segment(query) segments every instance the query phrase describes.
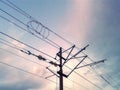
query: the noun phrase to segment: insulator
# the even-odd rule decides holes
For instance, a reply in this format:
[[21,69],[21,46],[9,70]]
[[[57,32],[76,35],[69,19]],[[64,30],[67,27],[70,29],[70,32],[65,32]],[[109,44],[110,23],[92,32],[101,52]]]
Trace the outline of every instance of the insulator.
[[38,36],[42,36],[40,37],[46,39],[48,38],[50,34],[49,35],[50,31],[48,29],[39,22],[35,20],[32,20],[28,22],[27,25],[28,30],[34,34]]
[[55,66],[56,67],[59,65],[55,62],[51,61],[49,63]]
[[46,59],[40,55],[37,56],[39,60],[47,61],[46,60]]

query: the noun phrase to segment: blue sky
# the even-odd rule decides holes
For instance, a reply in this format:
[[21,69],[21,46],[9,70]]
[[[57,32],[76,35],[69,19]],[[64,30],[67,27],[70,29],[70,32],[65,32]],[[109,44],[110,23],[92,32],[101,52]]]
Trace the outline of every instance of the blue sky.
[[[120,57],[119,52],[120,54],[120,46],[119,48],[120,40],[120,5],[120,1],[118,0],[60,0],[9,0],[17,6],[23,10],[28,13],[43,24],[48,27],[52,30],[72,43],[71,45],[50,32],[47,38],[53,41],[60,46],[65,49],[69,48],[70,46],[74,44],[78,47],[81,48],[90,43],[90,46],[84,51],[92,60],[96,61],[104,59],[108,59],[105,63],[101,63],[92,67],[86,67],[75,71],[81,75],[89,80],[89,82],[74,73],[67,79],[64,78],[64,85],[65,85],[64,89],[69,90],[68,87],[72,90],[81,90],[79,89],[86,90],[119,90],[120,83],[119,79],[120,75],[119,71],[120,71],[119,65],[120,65],[119,61]],[[17,67],[40,76],[40,78],[30,74],[17,70],[13,68],[0,63],[0,90],[49,90],[47,89],[55,90],[59,90],[59,84],[58,79],[54,76],[49,79],[58,83],[54,83],[48,80],[42,79],[51,74],[45,67],[48,66],[56,72],[58,69],[45,62],[39,60],[35,57],[27,55],[0,42],[0,62],[6,63],[13,66]],[[44,43],[45,38],[39,39],[19,28],[7,21],[0,17],[0,32],[3,32],[11,36],[44,52],[54,57],[59,50],[45,42]],[[26,29],[31,30],[19,22],[9,16],[2,11],[3,10],[9,13],[17,18],[26,24],[33,19],[24,17],[24,16],[2,3],[1,1],[8,1],[6,0],[0,0],[0,16],[7,18]],[[2,39],[9,41],[13,44],[21,48],[25,48],[38,55],[41,55],[49,59],[54,61],[53,59],[39,52],[28,47],[0,34],[0,41],[4,42]],[[72,67],[79,62],[77,60],[71,61],[67,63],[69,67],[74,68]],[[90,59],[86,59],[85,63],[91,63]],[[65,73],[67,73],[71,70],[64,68]],[[26,60],[27,59],[36,62],[36,63],[31,62]],[[45,31],[44,34],[47,35],[49,31]],[[37,31],[41,30],[39,26]],[[38,34],[34,34],[41,38]],[[33,24],[37,24],[34,21]],[[73,53],[77,52],[77,49]],[[35,63],[41,64],[39,65]],[[93,84],[89,83],[92,82]]]

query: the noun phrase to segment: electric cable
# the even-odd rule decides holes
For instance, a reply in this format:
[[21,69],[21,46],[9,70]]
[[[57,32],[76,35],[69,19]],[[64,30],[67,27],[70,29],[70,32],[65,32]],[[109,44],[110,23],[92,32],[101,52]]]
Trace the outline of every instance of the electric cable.
[[[17,7],[16,5],[11,2],[9,0],[6,0],[7,2],[5,2],[5,0],[0,0],[2,3],[6,4],[8,6],[11,8],[22,14],[22,15],[26,16],[26,17],[31,18],[31,16],[22,10],[23,10]],[[9,2],[7,3],[7,2]]]
[[[6,34],[2,32],[0,32],[2,34],[10,38],[23,44],[24,44],[24,45],[36,50],[37,51],[42,52],[38,50],[22,42]],[[102,90],[101,88],[86,78],[81,75],[75,71],[73,72],[75,73],[79,76],[93,85]],[[71,68],[65,65],[65,67],[70,68],[68,69],[73,70]],[[50,57],[54,59],[54,58],[50,56]],[[44,54],[44,53],[43,52],[43,54]],[[49,55],[48,54],[48,56],[49,56]]]
[[[58,44],[47,38],[42,38],[37,35],[38,33],[40,36],[45,37],[44,35],[42,35],[36,31],[36,30],[23,22],[22,21],[12,15],[11,14],[5,11],[3,9],[0,8],[1,11],[7,14],[8,16],[12,17],[14,19],[25,26],[30,29],[30,30],[28,30],[19,25],[7,18],[6,18],[3,16],[0,15],[0,17],[7,21],[13,24],[21,29],[31,34],[31,35],[34,35],[36,37],[46,42],[45,42],[58,49],[60,47]],[[31,32],[34,31],[35,33]],[[36,35],[35,33],[37,33]],[[31,30],[33,30],[31,31]],[[47,40],[46,40],[47,39]],[[50,42],[51,42],[51,43]],[[55,44],[55,45],[54,45]]]
[[0,43],[1,43],[14,49],[19,50],[20,50],[20,49],[10,45],[2,41],[0,41]]
[[[46,68],[46,66],[44,66],[44,65],[31,60],[19,55],[8,50],[3,48],[0,48],[0,49],[5,51],[11,54],[21,58],[25,60],[26,61],[31,62],[44,67]],[[69,78],[67,79],[69,80],[77,85],[82,87],[85,88],[87,89],[85,90],[90,90],[88,88],[74,81]],[[56,90],[57,88],[57,77],[56,79]],[[2,42],[4,45],[5,43]],[[0,42],[1,43],[1,40]]]
[[[73,43],[66,40],[66,39],[64,40],[64,39],[64,38],[60,36],[61,37],[62,40],[63,38],[63,40],[67,42],[69,43]],[[53,32],[53,31],[48,28],[50,31],[54,33],[54,34],[59,36],[58,34]],[[12,3],[8,0],[7,1],[12,4],[13,4],[17,9],[17,5],[16,7],[15,5],[15,4]],[[19,8],[18,7],[19,10],[25,13],[24,11]],[[92,59],[88,57],[88,58],[92,60]]]
[[[30,19],[38,21],[33,17],[27,13],[25,11],[19,8],[18,6],[17,6],[11,2],[12,1],[6,0],[8,3],[5,2],[6,1],[0,0],[2,2],[10,7],[15,10],[27,17],[27,18],[30,18]],[[51,32],[68,43],[72,45],[74,45],[72,44],[73,43],[65,39],[65,38],[62,37],[56,33],[54,32],[52,30],[42,24],[40,21],[39,23]],[[13,6],[10,6],[10,4]],[[8,4],[9,3],[9,4]],[[15,7],[15,8],[14,8]]]
[[[75,75],[76,74],[85,80],[90,83],[94,86],[100,89],[100,90],[104,90],[102,88],[95,84],[91,81],[86,78],[78,73],[79,72],[74,71]],[[73,69],[69,67],[65,65],[65,66],[71,70]]]
[[[49,79],[45,79],[45,78],[36,74],[23,69],[12,65],[8,64],[4,62],[1,62],[0,60],[0,64],[7,65],[5,66],[11,67],[18,70],[26,73],[37,77],[43,79],[44,79],[53,83],[56,84],[55,82]],[[71,90],[69,87],[65,86],[64,87]]]
[[86,89],[86,90],[90,90],[90,89],[77,82],[72,80],[73,79],[68,78],[68,80],[69,80],[77,85],[82,87]]
[[2,32],[0,32],[2,34],[18,42],[28,47],[41,53],[49,57],[54,59],[55,58],[47,54],[46,53],[39,50],[25,43],[14,38],[9,35]]
[[[25,58],[25,57],[18,55],[17,54],[10,51],[2,48],[0,48],[1,49],[7,52],[17,56],[24,59],[25,60],[29,61],[29,62],[32,62],[32,63],[38,64],[38,65],[46,67],[44,65],[41,64]],[[14,48],[14,49],[21,50],[21,49],[16,48],[17,46],[16,47],[12,47],[9,45],[5,43],[0,41],[0,43],[2,43],[12,48]],[[78,84],[77,82],[73,81],[80,86],[84,87],[85,89],[86,87],[83,86],[84,85]],[[11,44],[13,44],[1,38],[0,39]],[[72,81],[73,82],[72,80],[69,79],[68,77],[68,80]],[[57,81],[56,81],[56,85],[57,85]],[[87,88],[87,90],[90,90]],[[14,45],[15,46],[15,45]],[[56,79],[57,80],[57,79]]]
[[[42,57],[41,55],[35,55],[35,54],[33,54],[30,51],[24,48],[24,49],[22,48],[21,50],[20,48],[17,48],[18,46],[16,46],[15,44],[13,44],[8,41],[11,44],[14,45],[14,46],[11,46],[12,45],[6,44],[5,42],[7,42],[6,39],[5,42],[0,41],[0,43],[1,43],[12,48],[20,51],[29,55],[32,54],[34,56],[37,57],[39,60],[42,60],[52,65],[54,65],[55,67],[59,65],[56,62],[54,62],[46,58]],[[2,39],[0,38],[1,40],[4,40],[4,39]],[[26,51],[24,51],[25,49]],[[15,46],[16,46],[16,47]]]
[[[34,63],[43,67],[47,67],[45,65],[38,63],[32,60],[26,58],[22,56],[8,50],[3,48],[0,48],[2,50],[6,51],[6,52],[16,56],[22,58],[22,60],[23,60]],[[0,43],[1,43],[1,42],[0,41]]]
[[[32,20],[36,20],[37,21],[35,18],[32,17],[32,16],[27,13],[23,10],[18,7],[17,5],[14,4],[10,1],[9,0],[6,0],[8,3],[6,3],[3,0],[0,1],[4,2],[4,4],[11,6],[9,4],[13,5],[11,7],[13,9],[17,11],[22,14],[22,15],[23,13],[29,16],[29,18],[33,18]],[[40,21],[39,23],[43,26],[45,27],[57,36],[64,40],[64,41],[68,42],[69,44],[73,45],[73,43],[67,40],[58,34],[52,31],[52,30],[42,24]],[[90,58],[90,57],[86,57],[92,61],[95,61]],[[74,47],[79,50],[79,47]],[[86,55],[84,52],[81,52]],[[8,3],[10,3],[8,4]],[[14,8],[14,7],[16,7]],[[22,13],[21,12],[22,12]],[[27,18],[28,18],[28,17]]]

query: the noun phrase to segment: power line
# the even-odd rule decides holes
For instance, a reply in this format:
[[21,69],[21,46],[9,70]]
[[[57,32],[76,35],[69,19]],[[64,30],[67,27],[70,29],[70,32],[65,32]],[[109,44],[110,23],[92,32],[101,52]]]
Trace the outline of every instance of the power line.
[[[78,73],[74,71],[74,73],[75,73],[79,76],[93,85],[98,88],[102,90],[101,88],[89,80]],[[2,32],[0,32],[2,34],[14,40],[23,44],[24,44],[24,45],[29,47],[30,46],[26,44],[10,36]],[[71,70],[73,70],[71,68],[65,65],[65,67],[66,67]],[[37,51],[39,51],[38,49]],[[30,47],[31,49],[31,46]],[[33,47],[33,49],[34,49],[34,48]],[[35,48],[35,50],[36,50],[36,49]],[[53,57],[53,59],[54,59],[54,58]]]
[[[8,6],[13,9],[17,11],[25,16],[29,18],[31,18],[28,14],[21,9],[19,8],[14,4],[8,0],[6,0],[8,3],[5,2],[5,0],[0,0],[0,1]],[[11,5],[10,6],[10,4],[11,4]]]
[[77,82],[72,80],[69,78],[67,79],[76,84],[77,84],[77,85],[82,87],[86,89],[86,90],[90,90],[90,89]]
[[[79,72],[74,71],[75,75],[76,74],[91,84],[96,87],[100,89],[100,90],[104,90],[102,88],[95,84],[91,81],[86,78],[78,73]],[[73,69],[69,67],[65,65],[65,66],[71,70]]]
[[[10,14],[5,11],[1,9],[0,10],[7,14],[21,23],[26,26],[28,26],[26,24],[21,21]],[[28,32],[35,36],[36,36],[36,35],[28,31],[23,28],[21,28],[19,25],[20,28]],[[59,48],[60,46],[59,45],[54,42],[53,42],[50,40],[48,40],[58,46]],[[52,44],[48,42],[46,42],[55,47],[57,47]],[[89,56],[88,58],[92,61],[93,61]],[[3,19],[6,19],[6,20],[11,22],[12,21],[8,20],[5,18]],[[66,40],[67,39],[64,40],[63,36],[62,38],[65,42]],[[18,25],[12,22],[14,24],[17,26],[18,26]],[[56,35],[59,35],[55,33],[53,33]],[[49,29],[48,27],[47,29]],[[84,52],[83,54],[85,54]],[[2,16],[2,18],[3,18],[3,17]],[[42,24],[41,23],[41,25],[42,25]],[[51,31],[51,30],[50,29],[50,31]],[[60,37],[61,37],[61,36],[60,35]],[[103,78],[103,80],[104,80],[104,79]],[[106,80],[105,79],[105,81],[106,81]]]
[[34,73],[27,71],[15,66],[5,63],[0,61],[0,63],[8,66],[16,69],[22,71],[26,73],[28,73],[32,75],[36,76],[40,78],[45,78]]
[[10,45],[2,41],[0,41],[0,43],[1,43],[14,49],[19,50],[20,50],[20,49]]
[[[39,23],[43,27],[48,30],[63,40],[70,44],[71,43],[71,45],[73,45],[72,42],[69,41],[59,35],[51,30],[52,30],[45,26],[41,22],[38,22],[37,20],[33,20]],[[22,23],[24,25],[30,28],[30,29],[32,29],[33,31],[37,31],[34,28],[32,28],[27,25],[18,19],[18,18],[15,17],[2,9],[0,9],[2,11],[7,14],[19,22]],[[12,8],[16,10],[15,8],[17,8],[18,10],[22,11],[22,12],[27,13],[21,9],[19,8],[16,5],[9,1],[9,0],[7,0],[9,3],[16,7],[15,8]],[[52,42],[53,44],[57,45],[53,47],[60,48],[60,46],[56,43],[49,39],[47,38],[48,41]],[[29,14],[26,14],[33,18],[32,16],[29,15]],[[34,33],[30,33],[35,35]],[[4,20],[5,18],[3,18],[3,16],[2,17]],[[28,32],[27,30],[24,30]],[[4,2],[3,0],[2,2]],[[23,13],[21,13],[22,15]],[[3,3],[6,4],[6,3]],[[20,13],[20,12],[19,13]],[[16,25],[16,24],[15,24]],[[18,25],[17,25],[18,26]],[[38,33],[38,32],[37,32]],[[43,40],[43,39],[42,39]],[[57,46],[57,47],[56,47]]]
[[39,50],[25,43],[14,38],[9,35],[2,32],[0,32],[2,34],[18,42],[28,47],[41,53],[49,57],[54,59],[55,58],[47,54],[46,53]]
[[[105,82],[113,88],[114,88],[112,85],[106,78],[99,74],[98,73],[95,69],[94,67],[93,69],[92,65],[90,69],[88,66],[88,69],[93,71],[98,77],[99,75],[99,79],[100,78],[105,81]],[[83,62],[86,64],[88,63]],[[83,64],[83,66],[84,66],[84,65]]]
[[[9,67],[11,67],[18,70],[26,73],[40,78],[43,79],[44,79],[53,83],[55,84],[57,83],[49,79],[45,79],[45,78],[36,74],[25,70],[15,66],[8,64],[4,62],[1,62],[0,60],[0,63],[5,65]],[[71,90],[69,87],[66,86],[64,87]]]
[[[38,38],[48,43],[51,45],[57,48],[61,47],[56,43],[51,40],[50,39],[46,38],[48,41],[45,40],[37,36],[33,33],[23,28],[24,28],[15,23],[8,19],[2,16],[0,16],[2,18],[12,23],[23,30],[24,30],[37,37]],[[36,30],[34,28],[32,28],[26,24],[22,22],[21,20],[20,20],[4,10],[2,9],[0,9],[2,12],[6,13],[8,15],[22,24],[29,28],[32,30],[36,32]],[[47,29],[47,27],[44,26],[41,23],[42,27],[46,28]],[[44,36],[40,34],[37,32],[37,34],[39,34],[39,35]],[[1,1],[1,2],[4,2],[4,1]],[[5,2],[4,4],[6,4]],[[48,42],[49,40],[50,42]],[[55,44],[55,45],[52,44]],[[53,43],[51,44],[51,43]],[[51,43],[50,43],[51,42]],[[55,45],[56,45],[56,46]]]
[[[37,64],[41,66],[45,67],[47,67],[39,63],[33,61],[24,57],[10,51],[2,48],[0,48],[0,49],[5,51],[9,53],[19,57],[27,61]],[[81,86],[85,88],[87,87],[85,87],[80,84],[76,82],[71,80],[71,79],[68,78],[68,81],[69,79],[72,83],[73,82],[79,86]],[[56,84],[57,86],[57,82],[56,80]],[[88,87],[87,90],[89,90]]]
[[[22,61],[24,59],[25,61],[31,62],[36,64],[42,66],[46,68],[47,67],[42,64],[33,61],[24,57],[12,52],[6,49],[3,48],[0,48],[1,50],[3,50],[11,54],[20,57],[20,58],[23,58],[21,59]],[[69,77],[68,80],[69,80],[79,86],[82,86],[83,88],[86,88],[87,90],[90,90],[84,86],[70,79]],[[56,88],[57,88],[57,81],[56,81]],[[49,79],[46,79],[49,80]],[[1,43],[1,42],[0,42]],[[56,80],[57,80],[57,79]]]
[[[40,23],[40,25],[41,25],[52,32],[53,33],[57,36],[65,41],[70,44],[73,45],[73,43],[67,40],[58,34],[54,32],[50,29],[42,24],[42,23],[38,21],[33,17],[27,13],[23,10],[21,9],[16,5],[10,1],[9,0],[5,0],[9,3],[6,3],[6,2],[2,0],[0,1],[7,5],[13,9],[17,11],[21,14],[22,14],[26,17],[27,14],[28,17],[27,18],[31,18],[32,20],[36,20],[35,21]],[[86,58],[91,59],[89,60],[94,61],[89,57]],[[75,47],[75,48],[79,50],[79,47]],[[82,53],[86,55],[83,51]],[[24,24],[26,25],[25,22]],[[22,21],[22,23],[23,23],[23,22]],[[59,47],[60,47],[60,46],[59,45]]]
[[[5,11],[1,9],[0,10],[7,14],[21,23],[26,26],[26,24],[21,21],[8,13]],[[25,13],[24,11],[23,11],[19,8],[18,7],[19,10]],[[88,57],[92,62],[93,60],[92,59]],[[8,1],[11,5],[13,3],[9,2],[9,0]],[[55,43],[53,44],[55,44],[60,47],[60,46]],[[18,6],[16,6],[13,4],[16,8]],[[54,33],[54,34],[58,35],[55,33]],[[5,1],[4,3],[6,4]],[[43,26],[41,23],[40,24]],[[53,43],[51,40],[50,41]],[[8,4],[7,3],[7,5],[8,5]],[[14,9],[15,9],[15,8],[14,7]],[[47,29],[48,29],[48,28],[47,27]],[[26,29],[26,31],[27,31],[27,30]],[[32,34],[33,34],[33,33],[32,32]],[[62,37],[62,39],[63,39],[63,38]],[[52,44],[52,46],[53,46],[53,45]]]
[[[99,87],[87,79],[82,76],[78,73],[74,71],[74,72],[82,78],[84,79],[95,86],[96,86]],[[72,70],[72,69],[68,67],[65,65],[65,66],[71,70]]]
[[[40,39],[54,47],[58,49],[60,46],[56,43],[47,38],[45,39],[41,38],[40,36],[44,36],[42,35],[37,32],[37,34],[41,35],[39,36],[30,31],[26,29],[19,25],[7,18],[5,18],[5,17],[0,15],[0,17],[9,22],[13,24],[23,30],[34,36],[39,39]],[[7,12],[0,8],[1,11],[5,13],[9,16],[16,20],[17,21],[24,25],[31,30],[33,30],[35,32],[37,31],[33,28],[32,28],[17,18]],[[55,45],[54,46],[54,44],[55,44]]]
[[19,55],[8,50],[3,48],[0,48],[0,49],[5,51],[9,53],[18,57],[23,58],[21,60],[25,59],[23,60],[34,63],[43,67],[47,67],[42,64],[36,62],[32,60],[31,60]]
[[[101,78],[109,85],[113,88],[115,89],[115,87],[113,87],[113,85],[106,79],[104,79],[106,78],[99,74],[98,73],[95,69],[95,68],[92,67],[93,70],[94,68],[94,72]],[[117,90],[118,90],[118,89],[117,88]]]
[[[59,35],[54,32],[48,28],[46,28],[55,34],[56,35],[58,35],[58,37],[59,37],[65,41],[69,43],[73,43],[71,42],[70,42],[65,39]],[[18,8],[17,7],[17,6],[8,0],[6,0],[10,3],[14,5],[12,6],[14,6],[18,9],[15,10],[19,9],[17,10],[22,11],[22,13],[25,13],[22,9]],[[26,15],[30,15],[28,14],[26,12]],[[91,61],[92,59],[88,57]]]
[[[16,44],[13,43],[2,38],[0,38],[0,40],[3,40],[1,41],[0,41],[1,43],[5,44],[5,45],[17,50],[21,51],[22,50],[26,50],[27,52],[27,49],[21,47],[16,45]],[[3,41],[4,42],[2,42],[2,41]]]
[[[82,78],[86,80],[88,79],[82,77],[84,77],[74,71],[78,75]],[[72,70],[72,68],[70,68],[65,65],[65,67],[69,68],[70,70]],[[79,83],[78,85],[82,86],[83,88],[84,86],[80,85]],[[88,82],[92,84],[95,85],[93,84],[94,83]],[[2,43],[6,45],[5,43]],[[12,47],[13,48],[16,49],[16,48]],[[19,50],[21,50],[20,48]],[[71,80],[69,79],[69,80]],[[1,41],[0,41],[1,42]],[[8,46],[8,45],[7,46]],[[10,46],[11,47],[11,46]],[[32,61],[33,62],[33,61]],[[37,63],[38,64],[38,63]],[[89,80],[88,80],[89,81]],[[75,81],[74,81],[75,82]]]
[[[1,9],[0,10],[2,11],[10,16],[24,25],[28,27],[28,25],[27,25],[15,17],[5,11]],[[22,29],[30,33],[31,33],[31,34],[36,36],[34,33],[30,32],[29,31],[22,28],[20,29]],[[50,40],[48,40],[58,46],[57,48],[61,47],[60,46],[54,42]],[[50,29],[46,27],[41,23],[37,21],[35,21],[41,24],[39,25],[41,25],[47,29]],[[2,16],[2,18],[10,22],[11,22],[11,21],[7,19]],[[89,57],[86,58],[91,59],[89,60],[94,61]],[[59,36],[59,35],[54,32],[54,34]],[[12,2],[11,2],[8,0],[7,1],[12,4]],[[35,31],[34,29],[29,27],[31,29]],[[83,51],[82,53],[85,55],[86,55]],[[22,9],[22,12],[26,12],[24,11]],[[19,25],[16,25],[16,24],[12,22],[14,24],[17,26]],[[74,47],[78,49],[80,48],[76,47]],[[65,41],[68,41],[66,40],[62,39]],[[17,9],[21,10],[20,8]],[[16,5],[15,7],[17,7]],[[55,45],[54,47],[56,47]],[[13,5],[14,5],[15,4],[13,4]],[[51,29],[51,31],[52,31],[52,30]],[[60,37],[61,37],[61,36],[60,35]],[[62,36],[62,38],[63,38],[63,37]],[[48,38],[47,37],[47,39],[48,39]],[[42,40],[43,40],[43,39],[42,38]],[[72,42],[71,41],[71,43],[72,43]],[[52,46],[53,46],[53,45],[52,44]]]
[[[13,9],[24,15],[26,17],[30,19],[32,19],[37,21],[36,19],[27,13],[24,10],[20,9],[20,8],[8,0],[6,0],[8,3],[6,3],[3,0],[2,1],[4,4],[8,5],[10,7]],[[48,29],[48,30],[60,38],[62,39],[68,43],[72,45],[74,45],[72,44],[73,43],[65,39],[65,38],[62,37],[56,33],[52,31],[52,30],[42,24],[41,22],[39,22],[42,26],[44,26],[45,28]],[[9,5],[9,4],[11,4],[12,6]],[[8,4],[8,3],[10,3]],[[16,7],[14,8],[14,7]],[[13,6],[13,7],[12,7]],[[27,15],[27,16],[26,15]]]
[[[8,45],[10,44],[3,43],[5,42],[0,41],[0,43],[1,43],[14,49],[16,49],[20,51],[29,55],[32,55],[36,57],[40,60],[42,60],[52,65],[57,66],[59,65],[57,63],[45,58],[44,58],[40,55],[36,55],[30,52],[29,50],[25,49],[25,51],[22,49],[20,49],[16,48],[17,46],[15,45],[13,44],[14,46]],[[11,44],[11,43],[3,39],[1,40],[3,40]],[[0,39],[1,39],[1,38],[0,37]],[[13,47],[15,46],[16,47]]]

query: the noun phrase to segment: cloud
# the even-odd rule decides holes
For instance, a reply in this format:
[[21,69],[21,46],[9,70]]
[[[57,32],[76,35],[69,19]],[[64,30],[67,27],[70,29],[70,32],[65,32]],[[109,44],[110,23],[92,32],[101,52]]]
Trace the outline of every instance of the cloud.
[[13,83],[9,83],[1,84],[0,86],[0,90],[24,90],[35,89],[42,88],[42,84],[40,84],[40,82],[32,80],[33,79],[29,79],[27,80],[23,80]]
[[[118,81],[114,79],[119,77],[117,77],[113,75],[118,74],[119,68],[120,63],[118,63],[120,58],[119,54],[120,52],[119,42],[120,38],[119,34],[120,32],[120,28],[119,24],[120,18],[120,13],[118,11],[119,6],[120,2],[116,0],[115,1],[109,0],[103,1],[105,0],[102,0],[98,3],[97,1],[95,9],[93,14],[94,18],[92,22],[93,24],[91,30],[87,38],[87,40],[91,43],[92,47],[90,47],[90,51],[89,54],[92,50],[92,52],[95,52],[93,57],[98,59],[102,57],[103,58],[107,58],[107,61],[102,65],[96,65],[95,69],[96,68],[103,72],[101,74],[107,78],[109,79],[107,79],[114,87],[114,84],[115,82],[117,87],[118,85],[119,87],[119,83],[117,83],[116,82]],[[108,84],[106,87],[106,90],[111,87]]]
[[[4,65],[0,63],[0,90],[21,90],[38,89],[42,88],[44,84],[45,84],[44,79],[37,78],[37,79],[33,76],[29,74],[24,73],[21,71],[15,69],[11,67]],[[30,72],[35,74],[42,75],[46,73],[45,70],[46,69],[40,68],[40,66],[31,62],[31,63],[26,61],[19,57],[15,55],[16,54],[20,56],[27,57],[26,54],[21,54],[20,51],[16,50],[15,50],[12,48],[8,46],[6,46],[2,44],[1,44],[0,48],[4,48],[2,49],[0,49],[0,58],[1,56],[0,62],[3,62],[8,64],[22,69]],[[18,31],[13,25],[8,29],[10,29],[7,33],[7,34],[16,38],[20,40],[20,39],[26,34],[20,31]],[[21,47],[21,48],[25,48],[25,46],[21,44],[18,43],[18,42],[11,40],[7,39],[9,38],[4,38],[5,39],[8,41],[9,41],[14,44]],[[7,50],[11,52],[15,53],[15,54],[10,53],[4,50]],[[1,38],[3,38],[2,35],[1,34]],[[32,59],[33,57],[32,58],[28,58],[28,59]],[[47,82],[46,83],[47,85]]]
[[[64,36],[69,38],[69,40],[76,42],[79,44],[78,42],[82,43],[89,42],[90,44],[91,45],[89,50],[90,56],[92,55],[95,61],[96,60],[100,60],[106,58],[109,60],[104,63],[105,64],[96,65],[96,67],[94,68],[101,69],[97,71],[102,73],[99,74],[102,74],[106,78],[110,77],[107,75],[113,76],[116,72],[117,74],[119,70],[118,66],[119,68],[120,63],[118,63],[120,58],[119,55],[120,50],[119,47],[119,42],[120,38],[119,33],[120,26],[119,25],[120,14],[118,10],[119,6],[118,5],[119,1],[114,2],[111,0],[110,2],[109,0],[105,1],[104,0],[98,1],[97,2],[94,0],[74,0],[72,3],[73,6],[69,9],[67,16],[65,19],[66,20],[65,23],[63,23],[62,33]],[[106,90],[111,88],[109,84],[104,84],[106,85],[103,84],[106,83],[103,79],[91,78],[95,76],[90,77],[91,73],[89,76],[89,79],[96,83],[99,81],[99,84],[96,85],[101,85],[101,87],[105,87],[105,85],[107,89]],[[111,82],[109,78],[108,81],[110,81],[111,84],[113,84],[113,82]],[[115,78],[116,77],[112,77],[113,81]],[[64,34],[68,33],[67,34],[67,35]],[[114,82],[116,82],[115,80]]]
[[[33,76],[29,74],[25,73],[24,73],[21,71],[15,69],[11,67],[4,65],[0,63],[0,82],[1,80],[0,85],[0,90],[26,90],[31,89],[42,88],[42,84],[43,85],[48,83],[44,81],[46,80],[38,78],[36,79],[34,75]],[[8,64],[22,69],[29,72],[42,76],[45,76],[46,73],[45,68],[42,67],[36,64],[24,61],[25,60],[21,60],[23,59],[19,57],[20,58],[16,58],[16,56],[9,54],[8,55],[5,51],[4,54],[1,59],[0,61],[3,62],[4,62]]]
[[60,31],[64,37],[70,38],[68,39],[70,40],[74,43],[80,44],[78,43],[80,43],[84,40],[85,40],[86,37],[90,29],[89,30],[91,23],[91,12],[93,7],[91,7],[92,3],[92,0],[71,0],[70,3],[70,8],[69,6],[67,13],[66,11],[66,15],[62,23],[62,25]]
[[[98,14],[94,13],[95,15],[97,15],[99,18],[97,20],[95,19],[92,21],[93,18],[91,18],[92,13],[94,9],[98,10],[97,6],[101,7],[101,6],[103,3],[98,2],[95,7],[92,6],[94,0],[71,0],[71,5],[69,9],[68,7],[68,11],[66,14],[62,23],[62,28],[60,28],[61,35],[62,35],[70,40],[74,43],[78,45],[82,43],[86,39],[92,42],[93,46],[96,45],[96,47],[90,49],[92,49],[90,52],[92,51],[94,53],[94,57],[102,57],[106,56],[107,58],[109,55],[108,61],[110,62],[106,62],[106,66],[104,69],[103,65],[100,65],[101,68],[102,66],[103,71],[105,70],[105,74],[104,72],[102,72],[99,74],[106,75],[107,77],[108,74],[113,75],[119,71],[119,62],[118,64],[119,58],[119,35],[118,37],[119,33],[114,31],[113,31],[115,27],[112,29],[110,28],[114,26],[111,26],[108,22],[116,21],[113,20],[111,21],[102,17],[100,16],[103,14],[102,10],[106,11],[105,8],[102,7],[101,9],[101,13],[98,13]],[[54,85],[50,83],[45,83],[45,81],[43,80],[39,80],[31,78],[30,77],[29,75],[26,75],[22,73],[12,69],[8,69],[4,67],[0,66],[0,80],[2,81],[0,85],[1,85],[0,88],[2,90],[29,90],[40,89],[47,90],[51,88],[51,89],[56,87]],[[3,53],[0,50],[1,55],[0,53],[1,60],[13,65],[19,66],[36,74],[44,75],[40,73],[44,73],[44,69],[43,68],[39,68],[39,66],[32,63],[28,63],[24,62],[19,58],[13,57],[13,56],[9,54]],[[102,85],[101,86],[106,88],[106,90],[110,89],[109,85],[105,86],[103,81],[102,80],[98,80],[94,73],[90,73],[92,72],[88,73],[86,76],[87,78],[98,85]],[[23,38],[25,33],[17,34],[21,32],[14,30],[14,25],[12,29],[12,27],[10,28],[8,33],[13,36],[14,36],[18,39]],[[83,82],[82,84],[85,86],[87,85],[89,87],[93,90],[94,86],[91,86],[91,84],[79,77],[73,74],[72,74],[75,79],[78,83]],[[48,46],[46,46],[43,48],[48,54],[48,52],[52,54],[57,51],[55,49],[53,50],[52,48],[48,48]],[[87,73],[87,69],[82,69],[78,71],[78,72],[84,76],[85,76],[85,70]],[[68,47],[69,46],[65,44],[58,40],[55,40],[60,43],[59,45],[63,44],[64,47]],[[13,42],[14,44],[19,45],[23,47],[25,47],[23,44],[23,46],[15,42]],[[7,47],[4,48],[11,50],[10,51],[14,50]],[[106,25],[108,25],[107,28],[101,28],[105,26]],[[118,76],[116,76],[118,80],[119,75],[120,74],[117,74]],[[92,26],[91,25],[92,22],[92,25],[94,24],[97,26]],[[34,60],[36,60],[34,58],[28,57]],[[17,52],[15,52],[18,54],[21,54]],[[115,29],[119,29],[119,27],[117,26],[118,28]],[[112,37],[112,36],[116,36],[117,37]],[[80,88],[80,86],[77,88],[76,89]],[[24,55],[22,54],[22,56],[26,56]],[[43,89],[43,85],[45,85],[44,87]],[[107,15],[110,14],[109,12]],[[101,15],[98,16],[98,15],[99,14]],[[34,42],[31,40],[30,40],[30,41]],[[102,52],[102,53],[99,52],[103,51]],[[85,89],[84,86],[83,89]],[[113,24],[116,25],[115,23]],[[90,33],[89,35],[87,34]],[[115,59],[116,61],[113,60]],[[99,70],[99,67],[97,67],[98,68]],[[96,23],[97,21],[97,25]],[[114,47],[114,51],[113,49]],[[3,70],[4,68],[4,72]]]

